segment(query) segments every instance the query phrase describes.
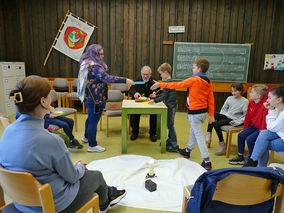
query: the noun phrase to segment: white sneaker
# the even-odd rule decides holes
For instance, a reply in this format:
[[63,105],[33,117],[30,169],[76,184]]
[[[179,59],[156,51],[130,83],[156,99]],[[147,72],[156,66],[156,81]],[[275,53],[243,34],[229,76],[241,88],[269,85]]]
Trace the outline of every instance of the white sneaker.
[[104,152],[106,149],[105,148],[100,146],[101,145],[97,145],[93,147],[91,147],[89,146],[87,151],[90,152]]
[[82,137],[81,140],[82,142],[87,143],[88,143],[88,139],[84,137]]

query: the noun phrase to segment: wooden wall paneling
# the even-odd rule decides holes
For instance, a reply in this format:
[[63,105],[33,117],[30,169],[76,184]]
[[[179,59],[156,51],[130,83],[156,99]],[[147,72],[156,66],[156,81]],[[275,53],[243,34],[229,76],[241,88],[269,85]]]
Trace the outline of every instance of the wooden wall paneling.
[[98,25],[97,21],[97,17],[96,17],[99,11],[98,12],[97,5],[98,1],[90,0],[89,0],[87,4],[84,0],[84,12],[85,10],[84,16],[87,21],[95,25],[96,27],[95,27],[93,33],[89,40],[88,45],[89,45],[93,44],[98,43],[98,29],[99,28],[95,28],[99,26]]
[[225,0],[218,0],[218,4],[217,11],[218,11],[217,16],[216,29],[216,33],[215,42],[219,43],[223,42],[222,41],[224,26],[224,18],[225,4]]
[[137,34],[136,40],[137,38],[136,47],[136,65],[135,72],[137,77],[140,76],[140,71],[143,65],[142,62],[142,48],[144,48],[144,44],[142,40],[143,24],[142,15],[143,11],[142,4],[142,0],[137,0],[136,3],[136,36]]
[[149,26],[150,20],[150,16],[149,1],[147,0],[142,0],[142,39],[141,50],[142,48],[141,60],[142,66],[143,66],[147,65],[151,67],[152,71],[154,71],[152,66],[150,65],[149,54],[150,51],[149,46],[149,33],[150,24]]
[[[170,10],[169,14],[170,16],[169,20],[169,24],[166,28],[167,32],[168,32],[168,26],[174,26],[178,25],[177,22],[176,13],[176,9],[178,6],[178,5],[177,1],[170,1],[170,6],[169,10]],[[167,47],[168,52],[167,56],[167,60],[163,61],[162,63],[167,62],[167,63],[172,64],[173,60],[173,56],[174,46],[172,45],[163,45]],[[168,33],[168,40],[173,41],[175,41],[177,37],[178,34],[170,34]],[[157,74],[157,78],[159,78],[159,75],[156,71]],[[158,68],[157,66],[156,69]]]
[[110,61],[108,65],[110,70],[109,73],[113,75],[115,74],[116,64],[116,50],[117,52],[116,43],[116,31],[118,27],[116,24],[116,18],[119,18],[117,17],[116,16],[116,1],[110,1],[109,8],[110,8],[109,11],[109,32],[110,39],[109,41],[110,45],[109,54],[110,56],[109,61]]
[[204,2],[203,16],[203,20],[202,27],[203,27],[202,32],[202,42],[209,42],[209,38],[210,36],[209,32],[210,24],[210,19],[211,3],[213,1],[208,1]]
[[162,4],[158,1],[157,1],[156,5],[155,26],[153,26],[153,31],[155,34],[155,49],[154,47],[155,53],[154,57],[155,61],[155,67],[158,67],[160,64],[162,60],[161,59],[161,52],[163,48],[162,41],[163,41],[162,30],[163,17],[162,12]]
[[[19,1],[19,12],[20,26],[21,42],[21,54],[23,59],[21,60],[25,62],[25,69],[27,66],[27,61],[29,61],[28,58],[29,57],[27,53],[26,55],[26,50],[28,49],[27,42],[28,39],[26,37],[26,27],[25,16],[26,18],[24,3],[23,1]],[[2,28],[1,27],[1,23],[0,25],[0,29],[4,29]],[[0,41],[0,45],[2,48],[1,41]],[[1,33],[0,35],[0,40],[1,40]],[[5,46],[3,47],[4,49],[2,50],[5,50]],[[1,19],[1,14],[0,15],[0,21]],[[44,40],[43,47],[45,42]],[[45,37],[44,35],[43,40]],[[0,12],[1,13],[1,9]],[[0,57],[1,59],[1,55]]]
[[179,26],[184,25],[185,27],[185,33],[181,34],[178,34],[177,39],[177,41],[184,42],[188,41],[189,25],[189,1],[185,0],[181,1],[179,1],[178,7],[178,11],[177,15],[178,19],[178,24]]
[[[278,54],[278,49],[282,48],[280,47],[282,46],[277,44],[279,44],[278,41],[282,39],[280,37],[279,39],[280,28],[281,16],[284,16],[283,13],[283,9],[281,12],[281,8],[282,9],[280,5],[281,5],[280,1],[282,2],[284,2],[280,0],[276,0],[276,4],[275,2],[274,7],[273,15],[274,13],[272,24],[272,36],[271,49],[277,52]],[[279,16],[280,14],[280,18]]]
[[123,59],[124,61],[123,54],[123,25],[124,21],[123,16],[123,11],[124,7],[123,6],[123,0],[118,0],[115,5],[116,11],[115,23],[116,27],[115,33],[116,49],[114,71],[115,71],[114,74],[119,76],[123,76]]
[[110,52],[115,50],[111,50],[110,41],[112,39],[110,36],[110,0],[102,0],[102,7],[103,11],[102,18],[102,25],[103,37],[102,44],[104,48],[105,53],[105,57],[104,59],[108,66],[109,64],[110,66],[111,57]]
[[[0,33],[0,44],[1,48],[0,55],[0,61],[6,61],[7,56],[8,56],[6,52],[7,48],[6,46],[7,42],[5,41],[6,39],[5,33]],[[4,8],[5,8],[2,4],[2,7],[0,7],[0,28],[2,32],[3,32],[7,31],[5,29],[5,21],[4,16],[3,12],[4,14]]]
[[256,67],[256,62],[255,64],[256,56],[256,46],[257,34],[258,18],[259,4],[259,0],[257,0],[253,2],[252,18],[251,27],[250,42],[252,42],[255,44],[251,46],[250,62],[249,67],[248,78],[248,82],[253,82],[254,76],[254,71]]
[[235,43],[243,43],[242,37],[243,33],[244,23],[244,16],[245,6],[245,2],[244,0],[240,0],[239,3],[239,7],[238,20],[237,31],[237,35]]
[[228,41],[230,42],[228,43],[234,43],[234,42],[236,39],[237,30],[238,14],[238,5],[236,1],[232,1],[231,8],[230,20],[230,24],[229,28],[230,28]]
[[[162,11],[162,17],[163,15],[162,24],[162,41],[167,40],[169,40],[168,27],[170,24],[170,0],[165,0],[164,3]],[[165,61],[168,61],[168,45],[162,45],[162,50],[161,54],[162,58],[162,62],[159,63],[161,63]]]
[[264,39],[265,27],[264,25],[266,17],[266,12],[267,2],[268,1],[264,0],[259,2],[261,3],[259,10],[258,29],[257,35],[256,52],[257,50],[256,58],[255,62],[257,63],[256,69],[253,70],[254,75],[253,75],[255,83],[256,82],[262,82],[260,81],[259,81],[261,77],[260,75],[261,75],[263,68],[263,64],[260,63],[264,60],[262,60],[262,57],[264,57],[263,52],[263,43],[265,42]]
[[128,55],[125,57],[128,57],[129,63],[127,69],[129,78],[134,79],[136,78],[135,60],[136,56],[135,51],[136,53],[135,36],[135,7],[134,0],[129,0],[129,25],[128,29],[129,39],[129,48]]
[[197,16],[197,7],[198,1],[196,0],[191,0],[190,7],[190,12],[189,17],[190,21],[189,32],[189,37],[188,41],[191,42],[195,42],[197,41],[196,36],[196,32],[195,34],[196,30]]
[[[60,24],[57,30],[58,31],[60,26],[66,15],[68,10],[70,10],[69,1],[70,0],[64,0],[62,1],[58,1],[58,7],[57,11],[58,15],[58,23]],[[64,54],[60,54],[62,55],[60,59],[60,65],[63,69],[65,71],[71,70],[73,69],[72,64],[72,62],[70,61],[74,60]],[[73,73],[72,77],[76,77],[79,76],[75,73]],[[60,4],[61,2],[61,6]],[[71,10],[70,12],[72,12]],[[54,51],[56,51],[55,49]]]
[[129,0],[125,0],[123,4],[123,42],[123,50],[122,57],[123,55],[122,63],[123,61],[122,72],[122,76],[128,77],[129,75],[129,45],[130,41],[129,36],[129,24],[130,20],[129,11],[130,6],[129,4]]
[[203,1],[198,1],[197,4],[197,10],[196,19],[195,36],[196,39],[194,40],[197,42],[202,42],[202,38],[203,24],[203,12],[204,10],[203,5]]
[[284,24],[284,12],[283,14],[284,8],[284,1],[277,1],[277,6],[279,6],[281,8],[279,13],[277,13],[277,15],[279,14],[279,17],[277,17],[281,20],[280,22],[279,29],[280,27],[279,34],[279,39],[277,43],[278,43],[277,48],[277,52],[282,52],[283,54],[284,44],[284,26],[283,28]]
[[209,36],[209,43],[214,43],[215,41],[216,28],[217,14],[217,1],[213,0],[211,2],[210,15],[210,19]]
[[96,24],[98,28],[95,30],[96,32],[95,36],[97,37],[93,40],[95,42],[93,43],[98,43],[103,45],[103,19],[102,10],[103,12],[102,4],[102,0],[97,0],[96,3],[96,7],[94,11],[90,11],[90,13],[93,13],[94,17],[94,19],[93,19],[91,15],[91,20],[95,20],[94,21]]
[[224,7],[224,25],[223,30],[222,43],[229,43],[229,35],[231,18],[232,2],[231,0],[225,0]]
[[156,52],[155,43],[156,19],[156,7],[157,1],[152,0],[152,1],[149,2],[149,39],[149,48],[148,50],[149,54],[148,56],[149,60],[149,64],[151,68],[152,66],[153,72],[152,76],[156,77],[155,73],[156,74],[155,70],[154,70],[158,65],[155,64],[155,50]]

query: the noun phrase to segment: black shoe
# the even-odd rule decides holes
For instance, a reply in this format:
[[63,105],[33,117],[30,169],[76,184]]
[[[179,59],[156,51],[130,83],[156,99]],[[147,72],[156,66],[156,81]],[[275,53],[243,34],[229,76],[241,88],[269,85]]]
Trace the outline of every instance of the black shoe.
[[253,159],[249,158],[248,159],[243,166],[244,167],[256,167],[258,163],[258,161],[254,161]]
[[78,149],[82,149],[83,147],[83,145],[82,145],[78,142],[79,141],[74,138],[75,139],[71,140],[68,148],[73,149],[77,148]]
[[208,171],[212,169],[212,165],[210,161],[205,161],[207,162],[203,161],[201,164],[201,166],[207,170]]
[[119,190],[115,187],[109,187],[108,190],[109,188],[108,197],[108,204],[103,206],[100,206],[100,212],[103,213],[110,209],[118,203],[119,203],[120,200],[126,195],[126,191],[124,190]]
[[184,149],[180,149],[178,150],[180,154],[184,156],[186,158],[190,158],[190,152],[187,151],[186,148]]
[[132,140],[136,140],[138,136],[139,135],[133,134],[132,134],[130,138]]
[[156,142],[157,140],[157,139],[156,135],[150,135],[150,139],[152,142]]
[[239,165],[237,164],[241,165],[245,164],[245,160],[243,156],[238,155],[238,156],[234,158],[229,160],[229,162],[228,160],[229,164],[235,165]]
[[171,145],[167,145],[166,147],[166,151],[169,152],[178,152],[179,150],[179,146],[177,145],[175,146]]

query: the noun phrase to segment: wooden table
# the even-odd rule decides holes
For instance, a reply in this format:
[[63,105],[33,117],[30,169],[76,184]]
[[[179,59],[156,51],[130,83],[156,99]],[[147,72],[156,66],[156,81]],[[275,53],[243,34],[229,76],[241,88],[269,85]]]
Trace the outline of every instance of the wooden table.
[[121,142],[122,148],[122,153],[126,153],[127,151],[127,137],[128,133],[127,122],[127,118],[129,114],[157,114],[157,137],[162,139],[161,140],[161,152],[164,153],[166,152],[166,148],[167,126],[167,108],[165,104],[161,102],[156,104],[144,104],[140,102],[136,102],[133,100],[123,100],[122,109],[122,138]]

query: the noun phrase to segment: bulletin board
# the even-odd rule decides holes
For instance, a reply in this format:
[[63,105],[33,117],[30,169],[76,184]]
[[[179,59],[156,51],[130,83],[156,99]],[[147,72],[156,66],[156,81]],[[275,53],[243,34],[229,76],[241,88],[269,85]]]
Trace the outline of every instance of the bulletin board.
[[264,67],[265,70],[284,70],[284,54],[265,54],[265,58]]

